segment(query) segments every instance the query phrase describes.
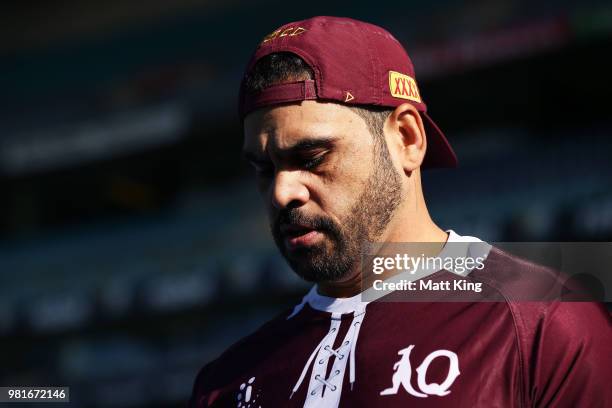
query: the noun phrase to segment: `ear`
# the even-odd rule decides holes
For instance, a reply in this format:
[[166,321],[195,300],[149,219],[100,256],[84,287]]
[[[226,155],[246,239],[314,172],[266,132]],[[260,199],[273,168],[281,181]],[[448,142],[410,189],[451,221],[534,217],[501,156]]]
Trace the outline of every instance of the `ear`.
[[405,172],[409,173],[420,167],[424,159],[426,148],[426,137],[422,120],[420,115],[414,106],[408,103],[405,103],[398,106],[389,116],[385,124],[385,130],[388,140],[388,145],[394,156],[398,157]]

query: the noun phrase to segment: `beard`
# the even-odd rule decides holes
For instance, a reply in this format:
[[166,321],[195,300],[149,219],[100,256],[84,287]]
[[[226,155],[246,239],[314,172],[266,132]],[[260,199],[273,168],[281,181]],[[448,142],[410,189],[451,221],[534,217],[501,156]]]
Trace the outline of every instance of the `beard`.
[[[389,223],[402,200],[401,177],[393,166],[385,142],[376,141],[374,149],[374,165],[362,191],[349,209],[346,216],[338,223],[326,216],[309,216],[301,212],[299,208],[282,209],[271,225],[271,229],[274,240],[281,253],[295,272],[303,279],[310,282],[327,282],[340,281],[348,278],[358,265],[368,243],[377,240]],[[308,247],[295,249],[289,253],[286,249],[280,227],[284,224],[297,224],[304,225],[325,235],[325,239],[318,243]]]

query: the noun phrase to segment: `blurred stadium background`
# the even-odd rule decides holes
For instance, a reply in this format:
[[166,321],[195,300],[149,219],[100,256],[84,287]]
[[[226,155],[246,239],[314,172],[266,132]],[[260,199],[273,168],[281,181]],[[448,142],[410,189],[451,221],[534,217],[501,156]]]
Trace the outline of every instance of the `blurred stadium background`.
[[126,1],[28,0],[3,4],[0,43],[0,207],[0,385],[71,385],[72,407],[176,407],[185,405],[198,369],[227,346],[300,297],[306,286],[295,278],[275,251],[248,166],[238,158],[242,137],[235,110],[239,77],[251,51],[263,36],[285,22],[319,14],[350,16],[382,25],[399,37],[413,58],[421,90],[433,116],[456,147],[462,168],[455,170],[438,170],[425,175],[425,190],[435,219],[443,227],[491,241],[609,241],[612,237],[611,119],[612,7],[608,2],[591,0],[543,2],[496,0],[464,2],[330,1]]

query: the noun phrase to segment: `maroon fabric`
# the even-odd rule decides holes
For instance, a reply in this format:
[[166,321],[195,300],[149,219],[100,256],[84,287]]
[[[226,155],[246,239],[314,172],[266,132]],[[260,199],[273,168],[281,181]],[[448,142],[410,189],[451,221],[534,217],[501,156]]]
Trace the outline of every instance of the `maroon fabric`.
[[311,80],[304,81],[294,82],[281,84],[270,87],[255,95],[245,94],[245,104],[253,107],[254,109],[272,104],[284,103],[299,100],[312,100],[316,99],[315,81]]
[[[548,271],[494,249],[485,262],[485,268],[467,275],[474,281],[483,282],[487,291],[499,293],[506,300],[498,302],[372,302],[367,307],[355,353],[356,381],[352,391],[345,372],[339,406],[346,407],[512,407],[612,407],[612,364],[611,319],[602,304],[585,302],[513,302],[513,293]],[[287,311],[235,345],[201,370],[194,385],[189,407],[236,407],[240,386],[254,376],[253,389],[254,407],[303,407],[310,372],[299,390],[289,399],[290,394],[310,354],[329,330],[331,314],[306,307],[289,320]],[[391,386],[395,365],[399,359],[398,351],[414,345],[411,352],[412,376],[410,384],[418,391],[417,369],[431,353],[437,350],[449,350],[457,354],[460,374],[450,386],[447,395],[414,396],[401,387],[395,395],[379,395]],[[445,358],[436,358],[427,366],[425,382],[440,384],[448,377],[450,362]],[[353,318],[352,313],[341,315],[340,332],[345,331]],[[438,273],[442,279],[458,279],[457,275],[443,271]]]
[[[390,33],[378,26],[348,18],[320,16],[285,24],[265,38],[252,56],[245,69],[245,77],[259,59],[269,54],[279,52],[291,52],[305,60],[314,71],[316,99],[332,101],[353,105],[372,105],[394,107],[406,102],[413,104],[422,114],[427,133],[428,150],[422,167],[455,167],[457,163],[456,155],[442,132],[425,112],[427,108],[420,96],[416,83],[409,83],[401,79],[391,78],[391,72],[396,72],[416,80],[413,65],[404,48]],[[244,91],[244,77],[240,88],[239,113],[242,120],[252,110],[265,106],[308,99],[294,84],[290,93],[287,88],[278,87],[255,94],[249,94]],[[394,96],[392,90],[400,94],[417,100]]]

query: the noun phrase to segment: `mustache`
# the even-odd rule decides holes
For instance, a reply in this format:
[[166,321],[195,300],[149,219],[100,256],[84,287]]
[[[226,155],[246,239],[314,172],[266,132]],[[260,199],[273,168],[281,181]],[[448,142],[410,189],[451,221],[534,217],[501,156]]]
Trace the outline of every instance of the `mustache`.
[[280,228],[284,225],[296,224],[303,225],[310,229],[323,230],[334,232],[338,232],[338,228],[332,220],[323,216],[308,216],[295,208],[290,209],[282,209],[274,220],[272,226],[273,233],[277,236],[281,236]]

